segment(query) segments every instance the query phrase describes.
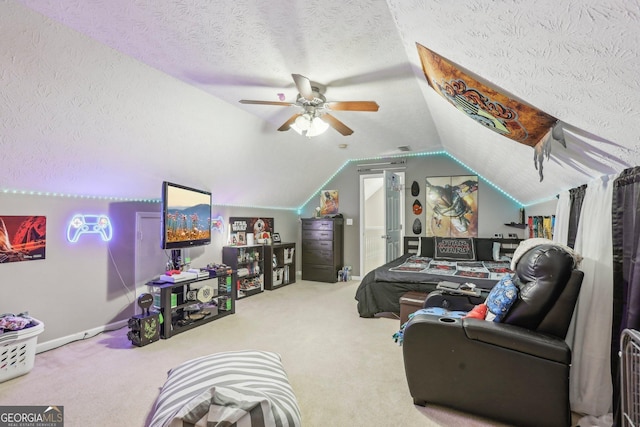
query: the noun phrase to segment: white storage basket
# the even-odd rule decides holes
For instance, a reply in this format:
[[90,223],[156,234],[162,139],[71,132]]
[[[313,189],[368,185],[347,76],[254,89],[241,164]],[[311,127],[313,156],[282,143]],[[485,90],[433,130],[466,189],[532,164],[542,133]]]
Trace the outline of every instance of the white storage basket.
[[27,373],[34,367],[37,339],[38,335],[44,331],[44,324],[36,319],[32,319],[38,323],[34,326],[20,330],[7,332],[0,334],[0,383]]
[[281,285],[283,282],[283,268],[275,268],[273,271],[273,281],[272,285],[275,286]]

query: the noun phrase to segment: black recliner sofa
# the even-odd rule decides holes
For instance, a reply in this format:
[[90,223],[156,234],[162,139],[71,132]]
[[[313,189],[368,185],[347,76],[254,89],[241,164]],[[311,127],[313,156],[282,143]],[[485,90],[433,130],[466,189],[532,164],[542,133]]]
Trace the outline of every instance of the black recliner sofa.
[[[419,313],[409,320],[404,329],[403,354],[408,385],[415,404],[423,406],[430,404],[442,405],[518,426],[568,426],[572,423],[569,399],[569,376],[571,361],[571,350],[564,340],[570,323],[584,274],[575,267],[575,255],[555,244],[543,244],[529,249],[517,262],[513,282],[519,289],[518,297],[504,318],[500,323],[474,318],[456,318]],[[445,306],[455,306],[466,299],[455,296]],[[441,304],[443,296],[434,299]],[[430,304],[428,297],[425,306]]]

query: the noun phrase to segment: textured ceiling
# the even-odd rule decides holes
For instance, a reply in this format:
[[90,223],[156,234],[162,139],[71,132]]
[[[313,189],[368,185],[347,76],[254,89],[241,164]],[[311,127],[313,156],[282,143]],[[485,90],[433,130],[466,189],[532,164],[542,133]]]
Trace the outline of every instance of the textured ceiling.
[[[348,160],[398,154],[398,146],[409,146],[414,153],[444,149],[524,203],[548,198],[560,191],[640,163],[640,54],[640,9],[636,1],[497,1],[317,0],[288,2],[184,0],[176,1],[102,0],[0,0],[0,188],[139,198],[158,198],[162,179],[212,189],[216,204],[297,207]],[[566,149],[556,143],[544,168],[544,180],[540,183],[533,162],[533,149],[499,136],[466,118],[426,85],[415,43],[422,44],[487,81],[565,122]],[[335,116],[355,131],[347,138],[332,129],[320,136],[309,140],[293,132],[276,131],[297,108],[238,104],[239,99],[278,101],[280,93],[293,102],[297,93],[290,74],[304,74],[325,90],[328,101],[374,100],[381,106],[378,112],[334,112]]]

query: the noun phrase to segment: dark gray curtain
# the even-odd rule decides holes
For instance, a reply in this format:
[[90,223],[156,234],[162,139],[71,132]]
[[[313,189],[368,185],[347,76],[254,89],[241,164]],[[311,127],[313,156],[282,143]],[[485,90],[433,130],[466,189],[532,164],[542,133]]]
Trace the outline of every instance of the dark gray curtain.
[[611,351],[612,375],[614,379],[614,398],[613,402],[615,425],[621,425],[620,414],[620,383],[619,360],[620,338],[622,331],[626,328],[640,330],[640,255],[637,251],[640,237],[640,166],[624,170],[614,182],[612,205],[613,270],[613,313]]
[[583,185],[569,190],[570,200],[570,209],[568,231],[567,245],[572,248],[574,248],[582,205],[587,187],[587,185]]

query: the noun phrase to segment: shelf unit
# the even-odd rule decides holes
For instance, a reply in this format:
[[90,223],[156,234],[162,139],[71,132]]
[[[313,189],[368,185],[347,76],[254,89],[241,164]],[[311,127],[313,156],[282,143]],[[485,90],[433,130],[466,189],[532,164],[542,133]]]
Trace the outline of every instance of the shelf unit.
[[[147,284],[154,299],[154,307],[161,313],[163,320],[160,326],[160,335],[162,339],[167,339],[177,334],[201,325],[235,313],[235,302],[234,273],[228,271],[223,274],[218,274],[214,277],[183,281],[178,283],[156,282],[151,282]],[[206,303],[199,302],[197,298],[198,291],[206,286],[211,288],[204,290],[214,293],[210,301]]]
[[269,290],[273,290],[283,286],[291,284],[296,282],[295,243],[280,243],[267,246],[265,246],[265,259],[268,263],[271,259],[271,267],[272,274],[271,281],[265,281],[265,289]]
[[223,263],[231,267],[235,272],[236,276],[235,281],[236,299],[240,299],[251,296],[264,291],[265,284],[270,284],[270,273],[265,276],[265,250],[263,245],[246,245],[242,246],[223,246]]
[[521,223],[517,223],[511,222],[513,223],[506,223],[503,225],[507,226],[521,229],[525,229],[527,226],[527,224]]

